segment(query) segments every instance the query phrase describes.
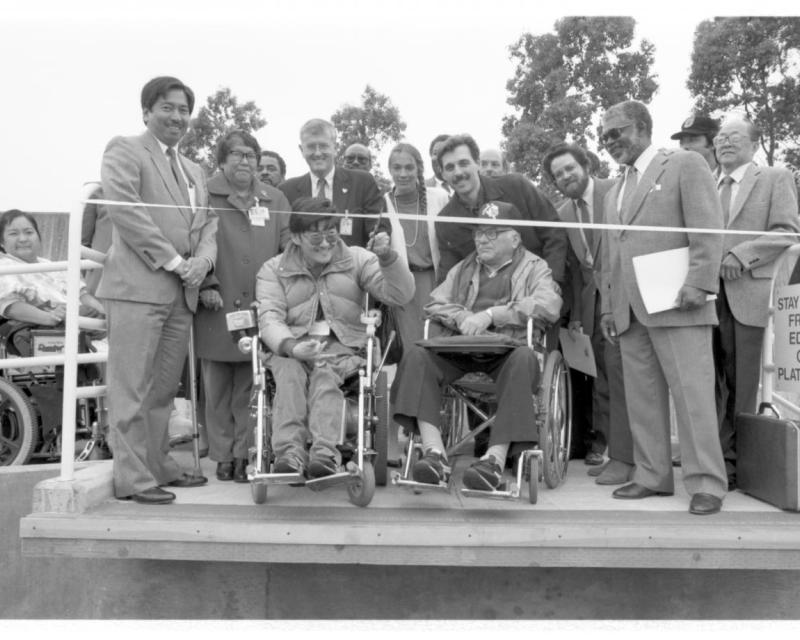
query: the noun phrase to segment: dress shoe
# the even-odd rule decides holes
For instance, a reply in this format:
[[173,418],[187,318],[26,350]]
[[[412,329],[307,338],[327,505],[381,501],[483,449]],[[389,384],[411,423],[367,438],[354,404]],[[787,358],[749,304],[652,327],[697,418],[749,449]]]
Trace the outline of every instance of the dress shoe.
[[217,479],[221,481],[231,481],[234,476],[234,465],[232,461],[226,462],[220,462],[217,464],[216,475]]
[[183,488],[194,487],[203,485],[207,483],[207,478],[201,476],[197,477],[184,473],[182,476],[168,483],[166,486]]
[[681,467],[681,459],[680,455],[676,455],[672,458],[671,462],[673,467]]
[[641,499],[653,496],[669,496],[673,495],[673,492],[664,492],[656,491],[635,483],[631,483],[615,490],[612,494],[613,498],[622,499]]
[[611,461],[609,459],[605,464],[598,466],[593,466],[587,470],[587,475],[594,477],[599,476],[605,469]]
[[620,460],[609,460],[608,463],[601,474],[595,478],[595,483],[603,485],[624,484],[630,481],[633,474],[634,466]]
[[139,493],[124,497],[119,499],[127,500],[131,500],[141,504],[167,504],[173,502],[176,496],[172,493],[164,490],[159,487],[152,487]]
[[244,483],[248,482],[247,471],[247,462],[248,462],[246,458],[238,458],[234,460],[233,478],[234,482],[239,483]]
[[592,452],[588,452],[585,457],[584,461],[585,465],[593,466],[597,466],[602,465],[604,461],[604,457],[602,453]]
[[709,515],[717,513],[721,510],[722,502],[721,498],[705,493],[697,493],[692,496],[689,511],[691,514],[700,515]]
[[308,467],[307,474],[310,479],[314,479],[326,477],[335,474],[337,471],[337,466],[335,462],[332,458],[316,457],[311,460]]

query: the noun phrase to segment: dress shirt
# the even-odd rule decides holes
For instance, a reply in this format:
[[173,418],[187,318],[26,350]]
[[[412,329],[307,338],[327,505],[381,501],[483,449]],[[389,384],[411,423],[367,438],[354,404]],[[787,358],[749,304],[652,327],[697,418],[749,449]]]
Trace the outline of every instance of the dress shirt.
[[[738,167],[729,173],[721,172],[717,179],[717,186],[718,192],[721,191],[723,178],[728,175],[732,178],[730,206],[732,207],[737,195],[741,181],[744,178],[745,174],[752,163],[748,162]],[[730,214],[730,210],[724,213],[725,220],[729,220]]]
[[[639,179],[643,176],[650,163],[658,153],[658,149],[655,145],[651,144],[640,154],[633,164],[633,166],[638,173]],[[617,196],[617,209],[621,208],[622,199],[625,189],[625,182],[628,178],[629,173],[626,168],[625,178]]]
[[[332,201],[333,197],[333,182],[335,170],[335,166],[327,175],[322,178],[326,181],[324,193],[326,198]],[[319,190],[319,183],[321,179],[312,173],[311,175],[312,181],[312,196],[316,197]]]

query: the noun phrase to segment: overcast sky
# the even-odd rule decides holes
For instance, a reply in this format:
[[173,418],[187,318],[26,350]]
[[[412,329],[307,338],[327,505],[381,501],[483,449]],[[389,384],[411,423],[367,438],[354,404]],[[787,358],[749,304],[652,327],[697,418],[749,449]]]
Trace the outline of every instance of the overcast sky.
[[[571,14],[598,13],[599,3],[547,3],[530,0],[329,0],[239,0],[179,2],[146,0],[99,2],[93,0],[0,2],[0,57],[3,78],[0,210],[14,207],[34,211],[70,210],[84,181],[98,179],[103,147],[112,136],[143,131],[139,95],[142,85],[155,75],[175,75],[194,89],[198,108],[217,88],[228,85],[241,101],[254,100],[269,123],[256,134],[261,146],[279,151],[287,163],[289,176],[305,173],[306,167],[297,148],[299,126],[310,117],[328,117],[345,102],[357,103],[367,83],[391,97],[407,124],[406,139],[426,153],[430,139],[440,132],[470,132],[482,147],[499,146],[502,117],[510,112],[505,86],[514,69],[507,50],[523,32],[545,33],[566,10]],[[669,137],[690,113],[691,101],[685,86],[696,23],[720,13],[740,13],[749,6],[744,3],[666,3],[660,10],[643,12],[635,2],[616,2],[601,7],[603,13],[635,16],[638,35],[655,43],[655,68],[661,88],[650,106],[655,121],[654,143],[672,147]],[[785,3],[758,3],[762,13],[788,13]]]

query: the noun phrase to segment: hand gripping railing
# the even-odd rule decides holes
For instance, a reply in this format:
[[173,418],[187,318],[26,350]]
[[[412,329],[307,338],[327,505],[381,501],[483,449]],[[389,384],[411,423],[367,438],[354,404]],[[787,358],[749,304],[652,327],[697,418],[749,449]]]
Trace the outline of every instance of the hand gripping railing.
[[[65,322],[65,341],[63,354],[58,355],[0,359],[0,368],[10,367],[23,368],[47,365],[64,365],[62,417],[61,466],[60,481],[71,481],[74,475],[76,402],[78,398],[94,397],[105,394],[106,386],[98,386],[77,388],[77,364],[106,362],[107,356],[103,353],[78,354],[80,270],[102,268],[103,254],[80,247],[84,204],[96,187],[96,183],[89,183],[83,188],[80,200],[68,214],[68,260],[49,263],[0,267],[0,275],[11,273],[53,271],[67,271],[67,298]],[[82,255],[92,256],[92,260],[81,260]]]

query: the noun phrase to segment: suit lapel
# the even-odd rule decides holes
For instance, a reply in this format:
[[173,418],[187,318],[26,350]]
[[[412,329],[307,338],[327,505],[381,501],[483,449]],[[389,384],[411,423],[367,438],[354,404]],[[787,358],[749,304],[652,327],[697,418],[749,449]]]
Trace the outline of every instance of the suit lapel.
[[183,197],[176,182],[166,156],[162,151],[160,146],[154,137],[149,132],[144,135],[143,144],[150,154],[152,159],[165,186],[185,222],[189,224],[191,220],[191,213],[183,203]]
[[630,203],[628,211],[621,212],[621,216],[625,224],[631,224],[638,214],[643,203],[646,197],[657,185],[657,181],[664,169],[664,165],[667,161],[666,157],[659,152],[653,159],[637,184],[637,188]]
[[333,189],[333,196],[332,200],[336,211],[340,213],[345,213],[349,207],[348,203],[349,199],[348,193],[350,189],[350,176],[343,170],[338,167],[334,173],[332,191]]
[[729,228],[734,220],[742,210],[743,206],[755,185],[760,171],[757,167],[751,164],[748,168],[741,182],[737,191],[736,197],[732,206],[728,223]]

